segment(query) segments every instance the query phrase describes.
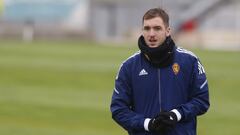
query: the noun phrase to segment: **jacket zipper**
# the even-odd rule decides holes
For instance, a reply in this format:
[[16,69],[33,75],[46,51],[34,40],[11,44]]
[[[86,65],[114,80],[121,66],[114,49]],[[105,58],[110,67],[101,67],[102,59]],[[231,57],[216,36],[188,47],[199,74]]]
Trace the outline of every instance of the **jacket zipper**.
[[160,109],[160,113],[162,111],[161,104],[161,91],[160,78],[160,69],[158,69],[158,83],[159,97],[159,101]]

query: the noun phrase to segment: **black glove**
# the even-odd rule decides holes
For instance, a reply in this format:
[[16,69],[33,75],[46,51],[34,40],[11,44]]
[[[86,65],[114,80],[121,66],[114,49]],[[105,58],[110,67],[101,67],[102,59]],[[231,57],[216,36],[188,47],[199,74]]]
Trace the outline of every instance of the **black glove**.
[[163,125],[165,125],[166,130],[170,130],[170,129],[174,128],[178,121],[177,122],[177,117],[175,113],[173,112],[162,112],[158,115],[161,115],[164,119],[161,121]]
[[160,114],[150,120],[148,127],[149,131],[155,133],[164,133],[166,130],[166,126],[161,122],[167,118],[165,118],[166,116],[161,115],[161,112]]

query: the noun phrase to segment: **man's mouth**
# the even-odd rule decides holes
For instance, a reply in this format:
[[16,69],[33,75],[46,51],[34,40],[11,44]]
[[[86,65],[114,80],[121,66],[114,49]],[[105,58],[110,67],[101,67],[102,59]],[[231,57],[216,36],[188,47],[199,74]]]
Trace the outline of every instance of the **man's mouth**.
[[149,42],[156,42],[158,40],[152,39],[150,39]]

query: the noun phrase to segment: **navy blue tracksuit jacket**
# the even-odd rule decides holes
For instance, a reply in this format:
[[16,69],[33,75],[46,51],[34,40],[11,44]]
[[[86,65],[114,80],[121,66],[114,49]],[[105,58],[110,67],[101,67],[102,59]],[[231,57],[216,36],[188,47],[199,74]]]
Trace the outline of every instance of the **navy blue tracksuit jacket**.
[[208,84],[204,69],[198,58],[190,51],[176,47],[174,50],[174,61],[171,66],[164,68],[157,68],[152,66],[144,57],[140,51],[123,62],[115,81],[115,86],[112,97],[111,106],[110,105],[113,119],[121,126],[128,131],[129,135],[156,135],[153,133],[149,132],[144,129],[144,120],[147,118],[152,118],[162,111],[170,111],[175,108],[180,113],[182,117],[173,130],[166,133],[163,135],[196,135],[196,118],[197,116],[205,113],[209,107],[209,101]]

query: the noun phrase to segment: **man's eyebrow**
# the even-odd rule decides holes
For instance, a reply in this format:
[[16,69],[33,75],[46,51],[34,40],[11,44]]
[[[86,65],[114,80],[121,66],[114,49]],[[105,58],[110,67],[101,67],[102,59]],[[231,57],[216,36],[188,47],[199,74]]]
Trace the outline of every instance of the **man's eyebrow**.
[[156,26],[152,26],[155,28],[161,28],[163,26],[158,25]]
[[152,28],[149,26],[143,26],[143,28]]
[[[155,26],[151,26],[154,27],[163,27],[159,25]],[[152,27],[147,25],[145,26],[142,27]]]

